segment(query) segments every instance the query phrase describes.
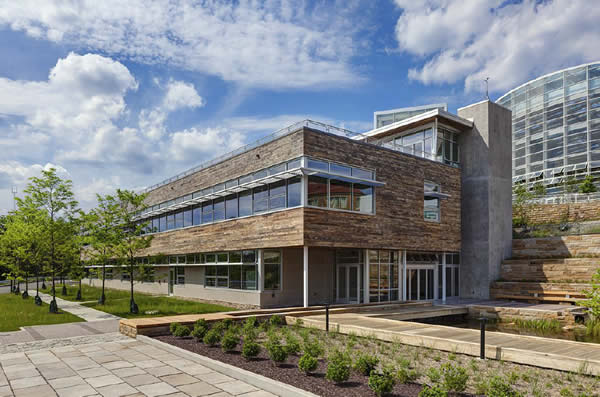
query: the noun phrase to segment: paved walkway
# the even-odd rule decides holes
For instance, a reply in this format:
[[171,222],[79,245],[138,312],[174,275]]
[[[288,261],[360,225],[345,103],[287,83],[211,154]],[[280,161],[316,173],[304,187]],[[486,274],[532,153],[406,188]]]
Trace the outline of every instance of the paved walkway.
[[[56,297],[56,299],[59,309],[75,315],[89,322],[105,320],[120,320],[120,317],[82,305],[78,302],[69,301]],[[50,304],[52,296],[41,292],[39,294],[43,302]],[[32,294],[36,294],[34,290]]]
[[150,396],[167,396],[174,397],[211,395],[213,397],[241,396],[248,397],[274,397],[274,395],[244,382],[152,345],[116,334],[108,334],[114,341],[99,343],[89,343],[88,339],[61,339],[62,346],[49,347],[39,346],[37,350],[28,350],[25,343],[22,351],[0,354],[0,397],[13,396],[19,397],[82,396]]
[[[425,346],[437,349],[479,356],[480,340],[480,330],[425,324],[367,316],[362,313],[330,314],[330,329],[339,328],[340,332],[345,333],[353,332],[362,335],[373,335],[382,340],[396,341],[415,346]],[[562,370],[577,371],[584,368],[600,376],[600,344],[578,342],[540,337],[519,335],[497,332],[486,332],[486,356],[491,358],[531,365]],[[325,315],[302,316],[305,326],[325,327]]]

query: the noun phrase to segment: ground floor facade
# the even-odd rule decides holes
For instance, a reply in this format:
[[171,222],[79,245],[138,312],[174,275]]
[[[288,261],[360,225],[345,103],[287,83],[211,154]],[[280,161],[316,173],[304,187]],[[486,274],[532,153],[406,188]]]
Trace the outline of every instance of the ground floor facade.
[[[419,252],[403,250],[361,249],[301,246],[209,253],[164,256],[160,258],[142,259],[153,270],[144,282],[135,281],[135,289],[140,292],[167,295],[228,303],[240,306],[259,307],[307,306],[326,304],[345,304],[428,300],[442,301],[459,295],[460,279],[460,254],[451,252]],[[127,289],[131,286],[128,273],[116,267],[107,267],[105,281],[108,288]],[[92,285],[101,285],[102,271],[92,271],[85,281]]]

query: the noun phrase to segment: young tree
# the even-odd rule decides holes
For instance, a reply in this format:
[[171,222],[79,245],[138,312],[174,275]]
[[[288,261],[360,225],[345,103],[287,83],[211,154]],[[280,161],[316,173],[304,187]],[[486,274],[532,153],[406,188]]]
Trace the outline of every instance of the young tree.
[[536,198],[538,198],[542,197],[546,195],[546,188],[544,184],[542,182],[538,181],[533,186],[533,193]]
[[58,307],[56,301],[55,275],[60,269],[60,265],[57,260],[57,247],[65,241],[61,240],[74,237],[61,232],[76,210],[78,204],[74,197],[72,190],[72,182],[69,180],[63,180],[56,173],[55,167],[48,170],[42,170],[41,177],[34,177],[30,178],[30,182],[24,190],[26,195],[23,199],[17,198],[18,206],[34,207],[46,212],[45,222],[41,225],[43,233],[48,240],[48,256],[47,265],[52,276],[52,290],[53,298],[50,304],[49,312],[53,313],[58,313]]
[[525,184],[521,184],[515,186],[513,190],[514,195],[513,204],[513,226],[520,226],[527,227],[529,221],[529,217],[528,212],[531,205],[529,201],[533,198],[533,194],[529,192]]
[[121,238],[121,234],[119,218],[119,211],[120,204],[114,196],[108,195],[105,196],[97,195],[98,206],[91,211],[86,223],[86,227],[89,233],[89,239],[91,247],[90,255],[94,262],[101,265],[102,290],[101,295],[98,301],[100,305],[105,303],[105,289],[106,267],[115,255],[116,248],[119,243]]
[[597,190],[596,186],[595,186],[593,177],[591,175],[587,175],[582,182],[579,187],[579,192],[587,194],[596,192]]
[[80,210],[77,217],[74,220],[74,225],[77,229],[77,233],[75,238],[73,241],[73,252],[75,255],[75,261],[70,271],[70,279],[78,281],[78,289],[76,297],[76,300],[82,300],[82,280],[85,276],[86,272],[86,261],[88,248],[91,240],[88,228],[91,219],[90,215],[82,210]]
[[141,262],[137,259],[144,250],[150,247],[153,236],[143,235],[148,226],[148,222],[140,222],[136,220],[136,215],[147,207],[144,203],[146,194],[137,194],[133,191],[117,189],[117,196],[119,203],[119,218],[120,224],[119,243],[117,247],[117,255],[125,264],[129,275],[130,285],[130,313],[137,314],[139,310],[134,298],[134,280],[142,274],[139,270]]

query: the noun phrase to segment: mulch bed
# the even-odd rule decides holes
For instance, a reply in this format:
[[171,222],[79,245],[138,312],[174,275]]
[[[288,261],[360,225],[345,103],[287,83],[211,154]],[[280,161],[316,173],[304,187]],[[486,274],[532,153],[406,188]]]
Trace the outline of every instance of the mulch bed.
[[[156,339],[161,341],[210,358],[232,365],[299,388],[321,396],[346,397],[352,397],[375,396],[368,386],[368,377],[357,374],[353,371],[348,381],[337,385],[325,379],[326,365],[321,359],[317,369],[312,375],[306,376],[297,367],[299,356],[290,356],[285,364],[276,367],[269,358],[264,348],[258,357],[250,361],[244,360],[239,350],[225,354],[220,347],[209,347],[201,343],[196,342],[194,338],[178,338],[170,336],[157,336]],[[397,384],[388,396],[401,397],[410,397],[417,396],[422,386],[415,384]]]

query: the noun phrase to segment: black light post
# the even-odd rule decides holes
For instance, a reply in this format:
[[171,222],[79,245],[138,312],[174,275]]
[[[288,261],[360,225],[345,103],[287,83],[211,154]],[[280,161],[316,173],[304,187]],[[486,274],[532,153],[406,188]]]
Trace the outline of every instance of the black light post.
[[487,318],[488,317],[483,317],[483,316],[479,318],[480,324],[480,358],[481,360],[485,360],[485,334]]
[[327,303],[326,305],[325,303],[325,307],[326,323],[326,331],[328,334],[329,330],[329,303]]

